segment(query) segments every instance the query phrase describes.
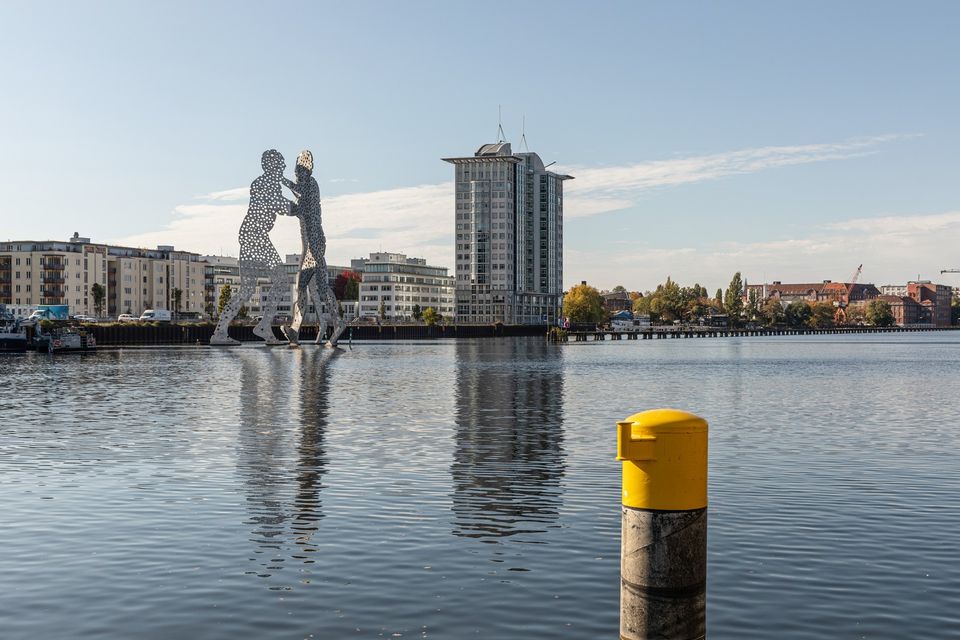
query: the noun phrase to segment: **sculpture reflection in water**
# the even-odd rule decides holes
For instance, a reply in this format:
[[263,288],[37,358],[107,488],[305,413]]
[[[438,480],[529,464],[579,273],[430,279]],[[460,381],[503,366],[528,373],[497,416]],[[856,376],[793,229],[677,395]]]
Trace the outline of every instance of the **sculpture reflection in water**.
[[[256,545],[252,559],[259,567],[249,573],[272,579],[270,589],[291,589],[290,580],[278,581],[282,570],[292,564],[312,565],[317,551],[313,538],[323,517],[321,496],[324,476],[328,462],[325,447],[325,437],[328,420],[331,365],[342,352],[338,350],[298,351],[294,358],[271,351],[241,351],[241,405],[238,470],[247,492],[248,525],[252,525],[251,540]],[[295,579],[305,579],[301,569]],[[292,422],[294,416],[299,416],[299,425]]]
[[457,417],[454,458],[451,468],[453,483],[453,535],[493,541],[512,536],[522,542],[533,542],[557,521],[561,504],[561,488],[565,459],[564,453],[562,351],[539,340],[517,339],[508,341],[458,342],[456,346],[457,364]]

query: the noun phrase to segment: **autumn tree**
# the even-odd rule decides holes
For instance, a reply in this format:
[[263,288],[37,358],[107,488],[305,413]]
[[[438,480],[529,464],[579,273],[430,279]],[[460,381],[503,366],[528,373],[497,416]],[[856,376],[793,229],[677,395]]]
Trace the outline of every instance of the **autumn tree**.
[[344,271],[335,278],[333,287],[335,296],[338,300],[357,300],[359,296],[359,284],[362,280],[362,274],[355,271]]
[[585,284],[573,286],[566,294],[563,300],[563,315],[571,322],[597,323],[603,320],[605,315],[603,307],[603,298],[595,287]]
[[765,324],[772,327],[783,323],[785,319],[784,309],[778,298],[769,298],[763,305],[761,311],[761,315]]
[[424,321],[427,326],[433,326],[442,320],[442,316],[432,307],[427,307],[423,312],[422,316]]
[[808,324],[811,328],[820,329],[828,328],[834,326],[835,309],[832,304],[825,302],[815,302],[811,307],[811,315],[808,320]]
[[230,284],[226,284],[221,288],[217,306],[217,316],[222,315],[222,314],[232,295],[232,289]]

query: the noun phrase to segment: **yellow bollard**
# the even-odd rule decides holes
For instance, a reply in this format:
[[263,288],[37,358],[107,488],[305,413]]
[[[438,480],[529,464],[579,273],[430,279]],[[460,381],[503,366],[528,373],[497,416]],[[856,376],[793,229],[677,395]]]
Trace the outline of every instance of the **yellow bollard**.
[[674,409],[658,409],[635,414],[617,424],[617,460],[622,461],[622,514],[620,636],[622,640],[691,640],[706,637],[705,605],[707,520],[707,470],[708,426],[706,421],[692,414]]

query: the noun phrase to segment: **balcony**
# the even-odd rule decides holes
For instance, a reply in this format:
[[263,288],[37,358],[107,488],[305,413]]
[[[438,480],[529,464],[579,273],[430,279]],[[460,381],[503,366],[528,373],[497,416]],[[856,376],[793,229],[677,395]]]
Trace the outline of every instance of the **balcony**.
[[65,264],[61,262],[41,261],[40,264],[41,269],[54,270],[59,271],[63,271],[65,267]]
[[47,273],[41,273],[41,283],[61,283],[61,284],[65,281],[63,275],[54,275]]

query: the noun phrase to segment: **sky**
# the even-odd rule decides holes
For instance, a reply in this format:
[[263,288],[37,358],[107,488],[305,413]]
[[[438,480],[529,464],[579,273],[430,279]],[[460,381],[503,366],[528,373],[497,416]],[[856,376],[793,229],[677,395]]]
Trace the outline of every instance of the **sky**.
[[[277,148],[291,168],[300,149],[312,149],[323,198],[328,264],[343,264],[377,250],[400,252],[452,268],[454,249],[453,167],[440,158],[473,154],[481,144],[497,141],[498,111],[506,137],[517,148],[524,132],[529,149],[575,179],[565,184],[564,283],[647,290],[666,279],[724,288],[736,270],[750,282],[848,280],[863,263],[863,281],[879,285],[923,278],[960,286],[960,275],[940,275],[940,269],[960,267],[960,3],[859,1],[595,2],[438,1],[382,2],[19,2],[0,0],[0,239],[62,240],[77,232],[98,242],[150,247],[163,243],[202,253],[238,255],[237,232],[263,149]],[[271,235],[281,254],[299,251],[299,227],[294,219],[279,219]]]

